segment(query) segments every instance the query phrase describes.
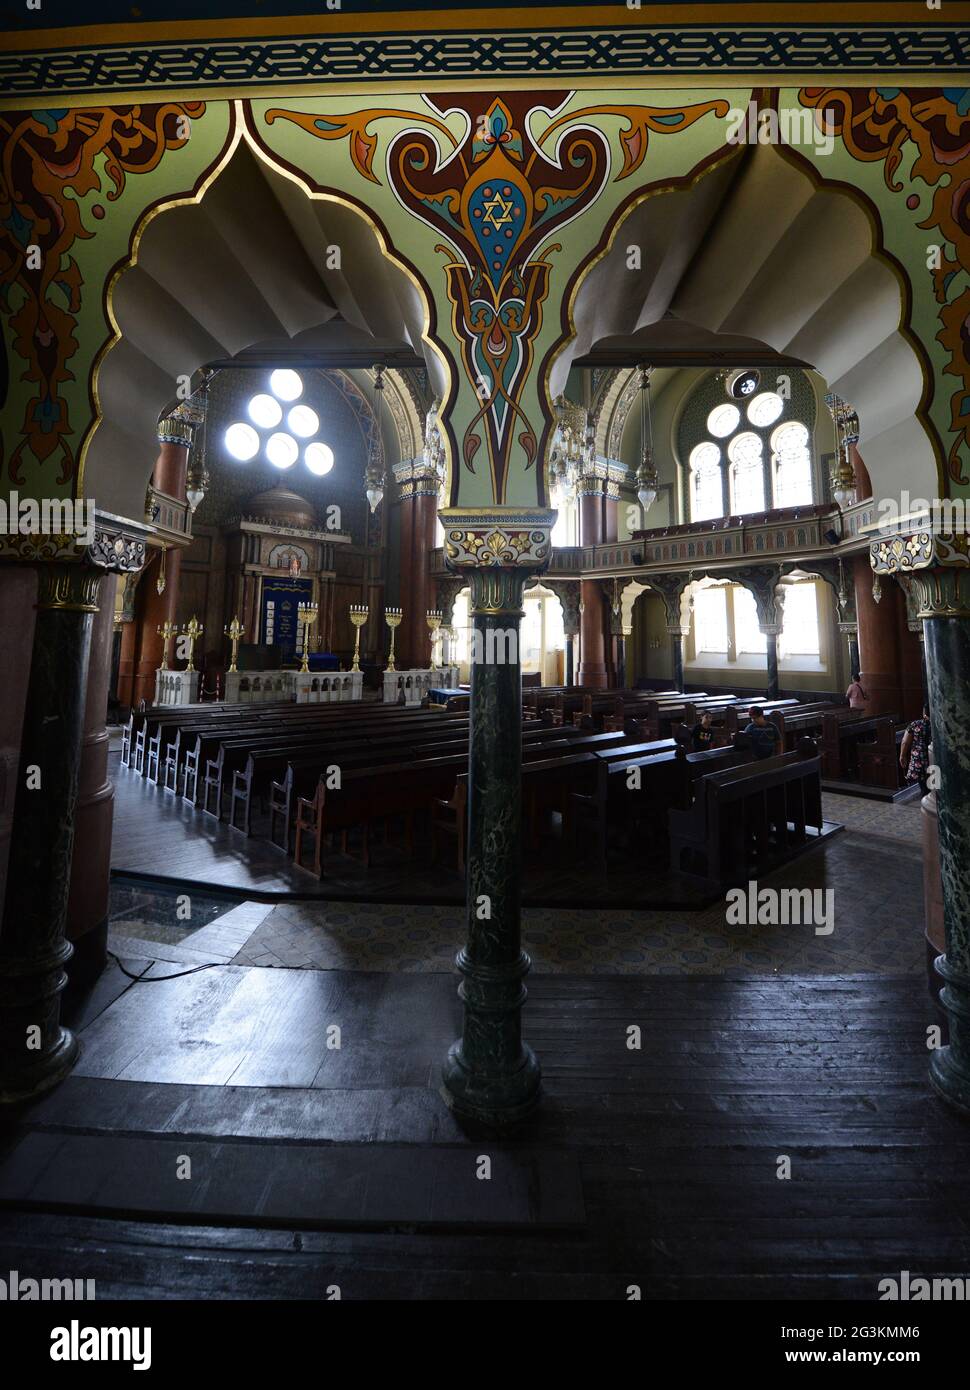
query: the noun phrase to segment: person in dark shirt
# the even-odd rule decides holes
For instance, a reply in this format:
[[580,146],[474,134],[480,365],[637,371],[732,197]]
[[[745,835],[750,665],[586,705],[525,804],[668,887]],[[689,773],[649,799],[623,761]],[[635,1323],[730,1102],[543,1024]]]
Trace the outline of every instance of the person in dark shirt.
[[704,712],[701,717],[700,722],[693,726],[691,732],[691,747],[693,752],[703,752],[713,747],[714,732],[712,726],[712,715],[708,712]]
[[780,735],[776,725],[766,719],[763,711],[758,707],[752,707],[749,712],[750,721],[742,732],[747,736],[751,748],[758,759],[770,758],[777,751]]

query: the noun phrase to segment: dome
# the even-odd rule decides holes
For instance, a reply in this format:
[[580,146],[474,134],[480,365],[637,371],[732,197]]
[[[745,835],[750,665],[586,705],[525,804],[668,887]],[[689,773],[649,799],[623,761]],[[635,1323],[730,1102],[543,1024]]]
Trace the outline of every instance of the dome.
[[258,519],[288,527],[313,530],[318,529],[318,521],[315,508],[307,499],[286,488],[278,487],[257,494],[246,503],[247,514]]

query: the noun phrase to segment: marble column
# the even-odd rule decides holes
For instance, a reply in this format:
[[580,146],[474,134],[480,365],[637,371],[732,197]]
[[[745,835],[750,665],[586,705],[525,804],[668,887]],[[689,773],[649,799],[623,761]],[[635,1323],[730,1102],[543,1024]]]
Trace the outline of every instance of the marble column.
[[940,780],[937,798],[940,873],[942,881],[945,949],[935,966],[944,983],[939,999],[949,1023],[949,1043],[931,1053],[930,1078],[939,1095],[965,1113],[970,1114],[970,881],[966,872],[970,861],[970,762],[967,755],[967,733],[970,721],[970,536],[944,536],[926,532],[912,536],[900,536],[873,543],[869,559],[876,574],[893,576],[913,592],[917,614],[924,624],[933,749]]
[[671,641],[672,671],[672,686],[678,690],[684,690],[684,639],[689,635],[691,616],[688,597],[691,580],[689,575],[679,574],[650,574],[649,586],[660,594],[664,604],[667,631]]
[[84,985],[101,973],[106,963],[110,862],[114,790],[107,773],[109,737],[105,724],[114,632],[114,601],[118,576],[107,573],[101,580],[91,638],[88,676],[85,696],[83,733],[66,933],[75,950],[68,972],[73,985]]
[[682,628],[676,626],[667,628],[671,639],[672,683],[673,688],[679,691],[684,691],[684,639],[687,634]]
[[38,1094],[59,1082],[72,1067],[79,1049],[75,1037],[60,1024],[60,996],[67,982],[65,967],[73,951],[65,936],[91,632],[102,574],[84,564],[65,562],[38,566],[39,580],[29,682],[22,732],[6,889],[0,926],[0,1101],[12,1102]]
[[766,634],[766,699],[778,699],[779,687],[778,658],[777,646],[778,634],[769,630]]
[[528,1115],[539,1099],[540,1065],[521,1037],[521,1010],[527,994],[523,982],[531,963],[521,946],[520,905],[521,847],[521,676],[518,641],[525,582],[548,567],[554,512],[492,511],[486,514],[450,509],[442,515],[446,530],[446,564],[470,581],[472,626],[467,869],[467,941],[457,958],[465,1016],[462,1035],[449,1051],[443,1070],[443,1095],[458,1116],[494,1129],[512,1126]]

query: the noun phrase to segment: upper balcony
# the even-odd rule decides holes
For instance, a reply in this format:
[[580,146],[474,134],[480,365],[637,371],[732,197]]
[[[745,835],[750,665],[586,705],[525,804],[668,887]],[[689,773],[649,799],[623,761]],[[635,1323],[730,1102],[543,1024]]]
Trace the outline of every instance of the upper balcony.
[[[548,575],[561,578],[596,577],[653,569],[689,568],[700,560],[728,566],[761,561],[787,561],[802,557],[837,556],[868,549],[877,515],[876,503],[870,498],[843,508],[832,502],[722,518],[711,521],[636,531],[630,539],[583,547],[555,547]],[[442,549],[432,551],[432,575],[447,575]]]

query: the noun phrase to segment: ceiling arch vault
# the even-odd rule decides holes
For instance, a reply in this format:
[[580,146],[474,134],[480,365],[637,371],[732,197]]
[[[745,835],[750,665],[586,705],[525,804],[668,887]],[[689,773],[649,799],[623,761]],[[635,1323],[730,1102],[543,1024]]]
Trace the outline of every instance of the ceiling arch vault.
[[[431,391],[443,397],[448,391],[447,368],[428,338],[429,304],[418,280],[387,252],[370,220],[347,202],[308,192],[280,170],[242,132],[215,175],[196,196],[150,211],[134,236],[132,256],[116,272],[107,290],[107,310],[114,332],[94,366],[91,386],[97,414],[82,446],[82,491],[103,509],[119,515],[139,516],[157,452],[156,421],[176,400],[179,387],[207,364],[274,359],[292,365],[359,363],[370,378],[366,363],[423,357]],[[409,371],[388,370],[393,382],[384,397],[402,452],[412,440],[416,454],[423,445],[423,422]],[[334,256],[334,247],[354,245],[353,257]]]
[[[946,495],[944,450],[925,412],[932,395],[932,374],[909,323],[909,285],[895,261],[883,251],[879,215],[854,189],[826,183],[800,155],[782,146],[756,145],[712,165],[688,186],[647,191],[622,210],[596,256],[576,273],[568,310],[572,335],[551,363],[547,376],[550,399],[563,390],[571,365],[626,362],[712,366],[750,356],[750,365],[790,361],[814,367],[832,390],[853,403],[860,421],[860,448],[878,496],[892,496],[907,488],[916,495]],[[611,457],[637,395],[633,367],[618,367],[597,393],[596,450]]]

